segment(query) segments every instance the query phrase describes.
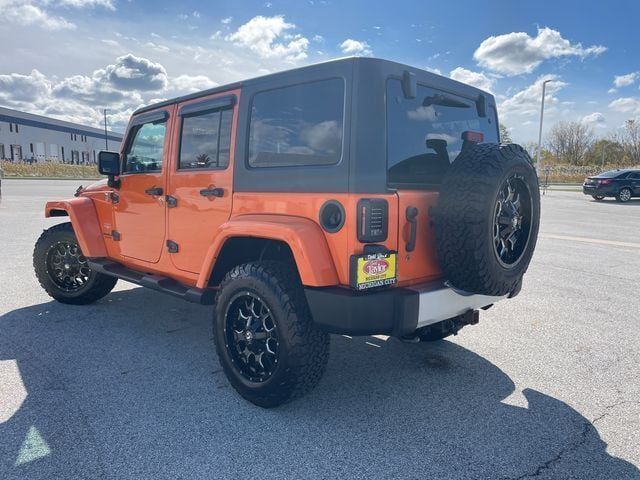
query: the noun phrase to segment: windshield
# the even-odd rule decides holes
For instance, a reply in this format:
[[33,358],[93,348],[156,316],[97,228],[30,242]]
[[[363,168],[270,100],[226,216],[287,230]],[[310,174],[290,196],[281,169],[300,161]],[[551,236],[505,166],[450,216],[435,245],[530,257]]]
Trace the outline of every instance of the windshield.
[[388,182],[392,185],[417,186],[436,186],[441,183],[443,175],[465,146],[464,136],[482,138],[484,142],[498,143],[498,132],[495,108],[487,108],[487,117],[480,117],[474,100],[423,86],[418,85],[416,98],[408,98],[404,96],[400,80],[390,79],[387,85],[387,126]]

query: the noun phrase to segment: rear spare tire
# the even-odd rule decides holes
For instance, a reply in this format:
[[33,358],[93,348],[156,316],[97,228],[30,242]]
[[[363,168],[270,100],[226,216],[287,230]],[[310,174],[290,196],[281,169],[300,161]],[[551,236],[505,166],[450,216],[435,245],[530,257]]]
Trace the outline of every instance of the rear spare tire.
[[444,275],[454,287],[472,293],[500,296],[517,291],[522,277],[528,267],[535,247],[539,227],[540,201],[538,179],[527,152],[518,145],[479,144],[466,147],[453,163],[444,178],[435,215],[435,226],[438,260]]

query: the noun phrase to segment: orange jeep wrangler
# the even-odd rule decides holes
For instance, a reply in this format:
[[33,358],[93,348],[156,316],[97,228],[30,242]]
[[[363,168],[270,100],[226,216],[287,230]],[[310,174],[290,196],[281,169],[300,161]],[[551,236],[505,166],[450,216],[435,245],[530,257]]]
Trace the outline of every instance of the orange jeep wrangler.
[[537,177],[526,150],[516,145],[500,145],[496,101],[491,94],[438,75],[393,62],[366,58],[348,58],[273,74],[165,101],[134,112],[119,152],[100,152],[98,170],[109,178],[77,191],[74,198],[46,203],[46,217],[68,216],[71,221],[46,229],[35,245],[34,266],[40,283],[50,296],[66,304],[89,304],[110,293],[118,278],[198,303],[214,305],[213,328],[218,357],[231,384],[248,401],[269,408],[304,394],[318,383],[327,365],[330,333],[353,335],[384,334],[412,341],[441,339],[478,320],[478,311],[517,294],[536,245],[540,206]]

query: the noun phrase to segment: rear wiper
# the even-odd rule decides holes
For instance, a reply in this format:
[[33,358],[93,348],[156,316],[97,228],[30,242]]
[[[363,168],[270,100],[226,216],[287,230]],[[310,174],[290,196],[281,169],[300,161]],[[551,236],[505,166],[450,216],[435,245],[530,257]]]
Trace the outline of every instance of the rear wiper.
[[452,97],[440,94],[425,97],[422,104],[425,107],[433,105],[449,107],[458,108],[470,108],[470,105]]

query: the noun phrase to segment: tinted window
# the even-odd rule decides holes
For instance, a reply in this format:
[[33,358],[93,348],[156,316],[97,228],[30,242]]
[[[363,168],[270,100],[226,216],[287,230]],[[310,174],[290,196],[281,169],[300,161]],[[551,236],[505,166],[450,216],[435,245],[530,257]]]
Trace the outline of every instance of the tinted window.
[[143,124],[135,128],[134,136],[125,158],[124,167],[123,171],[129,173],[140,173],[157,171],[161,170],[163,162],[163,152],[164,140],[166,129],[166,123],[164,120],[159,122]]
[[631,172],[628,178],[633,179],[640,179],[640,172]]
[[418,85],[416,98],[408,99],[403,94],[400,80],[390,79],[387,85],[387,128],[388,180],[390,184],[419,185],[438,185],[449,166],[459,156],[464,144],[462,137],[466,131],[483,133],[484,142],[498,143],[496,113],[493,108],[487,108],[487,117],[479,118],[475,101],[445,92]]
[[232,109],[225,109],[212,112],[208,112],[183,118],[179,165],[179,169],[200,168],[226,168],[229,163],[229,158],[231,135]]
[[259,93],[255,95],[252,103],[249,140],[249,165],[255,167],[295,166],[308,165],[326,165],[338,163],[341,157],[342,149],[344,102],[344,82],[338,78],[323,81],[293,86]]
[[613,171],[609,171],[601,173],[602,174],[597,175],[598,178],[616,178],[618,177],[622,178],[626,177],[627,173],[626,171],[614,170]]

